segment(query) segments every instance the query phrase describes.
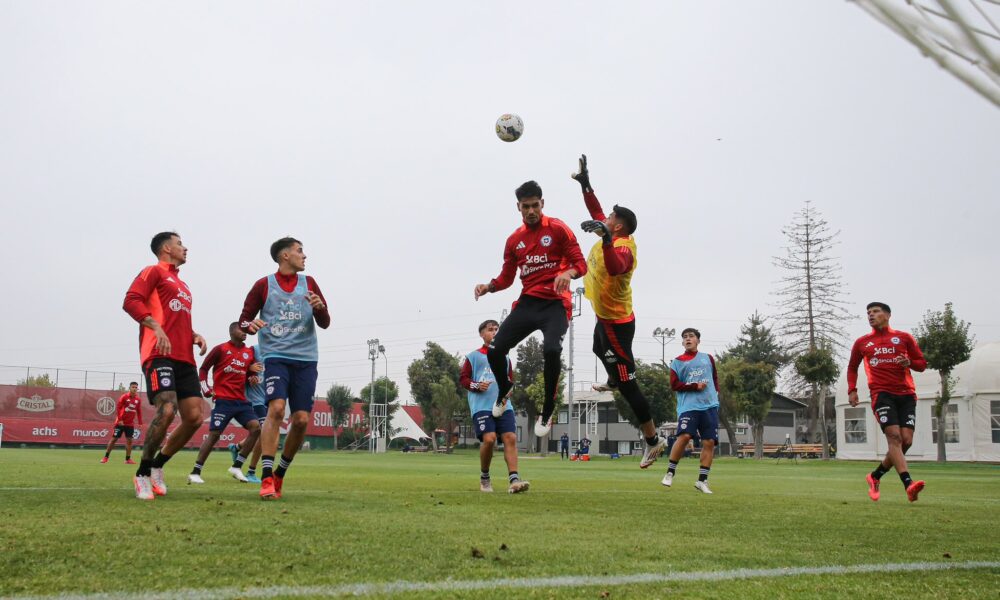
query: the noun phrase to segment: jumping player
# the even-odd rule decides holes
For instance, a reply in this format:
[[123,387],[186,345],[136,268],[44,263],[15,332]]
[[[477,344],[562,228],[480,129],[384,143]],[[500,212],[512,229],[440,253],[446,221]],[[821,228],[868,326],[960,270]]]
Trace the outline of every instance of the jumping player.
[[[155,495],[164,496],[168,491],[163,478],[163,468],[166,462],[189,441],[202,422],[202,399],[192,346],[198,345],[203,356],[207,349],[206,341],[191,328],[192,293],[179,276],[179,267],[186,263],[187,251],[177,233],[161,232],[153,237],[150,248],[160,262],[144,269],[134,280],[125,295],[123,309],[141,325],[139,335],[141,363],[146,377],[148,401],[156,407],[156,414],[147,427],[142,456],[134,480],[136,497],[143,500],[153,500]],[[169,426],[179,411],[181,422],[164,443]]]
[[571,176],[581,185],[585,204],[592,219],[581,224],[584,231],[597,234],[602,240],[594,244],[588,257],[584,288],[597,317],[593,343],[593,352],[602,362],[608,374],[607,385],[594,384],[595,391],[619,390],[635,413],[646,443],[639,467],[645,469],[652,465],[666,448],[666,442],[658,436],[649,405],[636,380],[632,343],[635,332],[635,317],[632,307],[631,279],[637,266],[636,244],[632,236],[637,226],[637,216],[629,209],[616,205],[606,217],[590,183],[586,156],[582,155],[579,161],[579,172]]
[[[480,491],[493,492],[490,474],[490,467],[498,434],[503,444],[504,457],[508,470],[508,492],[512,494],[528,491],[530,483],[520,479],[518,471],[517,442],[515,418],[513,408],[510,403],[506,403],[506,408],[500,417],[494,417],[492,411],[497,399],[498,387],[487,360],[488,349],[499,328],[497,321],[487,320],[480,324],[479,331],[484,345],[467,355],[460,372],[460,384],[468,393],[468,401],[477,436],[480,442]],[[513,382],[513,371],[508,358],[507,363],[507,378]]]
[[[240,329],[238,321],[229,325],[230,340],[213,348],[203,362],[199,372],[203,395],[207,398],[214,397],[215,401],[209,423],[209,433],[203,441],[193,469],[188,478],[188,484],[204,484],[201,472],[206,461],[222,434],[233,418],[248,431],[248,449],[252,449],[259,436],[260,426],[251,404],[247,401],[245,390],[248,385],[260,382],[256,373],[262,370],[262,366],[258,363],[253,349],[244,344],[247,334]],[[248,481],[242,472],[242,466],[247,456],[238,454],[228,472],[235,479],[242,482]],[[212,387],[208,383],[208,371],[212,371]]]
[[133,425],[137,419],[140,429],[143,425],[140,407],[141,400],[138,395],[138,382],[130,382],[129,391],[119,398],[116,409],[116,418],[112,436],[107,446],[105,454],[100,463],[107,463],[111,452],[118,439],[125,434],[126,459],[125,464],[135,464],[131,457],[133,443],[134,429]]
[[868,319],[872,332],[857,339],[853,345],[847,369],[849,403],[852,407],[859,404],[857,389],[858,367],[863,359],[871,398],[871,407],[888,442],[888,450],[882,462],[866,477],[869,497],[876,502],[880,496],[879,486],[881,477],[894,466],[902,482],[910,502],[915,502],[926,483],[921,480],[913,481],[908,471],[905,454],[912,444],[915,422],[916,395],[911,370],[923,372],[928,364],[911,334],[889,328],[890,306],[881,302],[872,302],[866,306]]
[[[318,346],[316,326],[326,329],[330,324],[330,315],[323,295],[313,278],[302,274],[306,258],[300,241],[287,236],[271,244],[270,255],[278,265],[278,271],[257,281],[247,295],[240,320],[241,327],[250,334],[258,334],[258,345],[265,368],[265,388],[268,410],[261,437],[262,459],[261,498],[267,500],[281,498],[284,475],[302,443],[313,405],[317,376]],[[291,411],[289,427],[279,465],[274,467],[286,401]]]
[[714,455],[714,448],[718,441],[719,404],[717,372],[714,359],[710,354],[699,352],[700,332],[692,327],[682,330],[682,343],[686,352],[672,360],[670,367],[671,386],[677,393],[677,403],[678,421],[677,438],[671,449],[667,472],[660,483],[667,487],[671,487],[678,463],[683,456],[689,442],[697,431],[702,441],[699,476],[694,488],[706,494],[713,494],[707,482]]
[[[505,373],[508,352],[534,331],[541,330],[543,335],[543,375],[545,396],[541,413],[535,425],[535,435],[542,437],[550,432],[561,368],[562,341],[572,314],[572,303],[569,289],[570,281],[586,274],[587,266],[574,234],[561,220],[543,214],[544,201],[540,187],[535,181],[528,181],[516,189],[515,194],[523,222],[506,240],[502,270],[499,275],[488,283],[475,285],[474,298],[505,289],[513,283],[515,272],[519,270],[522,283],[522,293],[498,331],[486,354],[493,373]],[[497,377],[497,400],[492,412],[498,418],[504,414],[508,395],[513,385],[508,376]]]

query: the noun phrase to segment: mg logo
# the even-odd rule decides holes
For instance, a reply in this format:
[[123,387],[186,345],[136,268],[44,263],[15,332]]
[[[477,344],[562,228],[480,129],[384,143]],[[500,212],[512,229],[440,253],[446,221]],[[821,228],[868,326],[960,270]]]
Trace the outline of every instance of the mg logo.
[[98,399],[96,406],[98,413],[104,416],[110,416],[115,412],[116,402],[110,397],[105,396]]

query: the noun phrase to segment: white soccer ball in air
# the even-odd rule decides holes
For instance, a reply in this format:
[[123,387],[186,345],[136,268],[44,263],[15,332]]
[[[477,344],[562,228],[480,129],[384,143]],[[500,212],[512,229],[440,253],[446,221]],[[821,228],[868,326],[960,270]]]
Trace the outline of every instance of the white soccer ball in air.
[[519,139],[523,133],[524,126],[521,118],[515,114],[502,114],[496,122],[496,134],[502,141],[509,142],[513,142]]

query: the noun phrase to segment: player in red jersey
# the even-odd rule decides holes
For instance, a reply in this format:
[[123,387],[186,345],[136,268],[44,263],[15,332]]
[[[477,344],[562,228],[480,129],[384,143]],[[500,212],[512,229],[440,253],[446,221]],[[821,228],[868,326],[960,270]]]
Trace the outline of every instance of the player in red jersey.
[[[193,469],[188,478],[188,484],[204,484],[201,472],[206,461],[222,434],[233,418],[248,431],[245,453],[237,453],[228,472],[234,479],[245,483],[249,480],[242,474],[242,465],[259,437],[260,426],[253,408],[246,398],[245,389],[248,384],[253,385],[261,383],[255,374],[263,370],[263,365],[257,362],[253,348],[245,345],[247,335],[240,327],[238,322],[232,322],[229,327],[230,340],[213,348],[203,362],[199,372],[203,396],[216,398],[209,422],[209,433],[203,441]],[[208,372],[212,371],[213,386],[208,385]]]
[[138,383],[133,381],[129,387],[129,391],[121,396],[117,402],[115,423],[112,436],[108,443],[104,457],[99,461],[103,464],[108,462],[111,451],[119,438],[125,434],[126,457],[125,464],[136,464],[131,458],[134,432],[134,424],[137,419],[139,428],[143,426],[140,404],[141,400],[138,394]]
[[[192,345],[199,345],[201,355],[205,354],[207,348],[204,338],[193,331],[191,319],[192,296],[189,287],[180,279],[178,267],[186,263],[187,250],[176,232],[160,232],[153,237],[150,247],[159,262],[144,269],[134,280],[125,295],[123,309],[141,325],[139,334],[141,363],[146,377],[148,399],[156,408],[156,414],[147,427],[142,456],[134,481],[137,499],[151,500],[157,495],[165,495],[167,490],[163,477],[163,468],[166,462],[185,445],[201,424],[202,401]],[[182,422],[167,439],[167,429],[179,411]]]
[[857,385],[858,366],[863,359],[871,397],[871,407],[888,442],[888,450],[884,459],[867,477],[870,498],[875,502],[880,498],[879,483],[882,476],[895,466],[910,501],[916,501],[925,484],[923,480],[913,481],[909,474],[905,454],[912,444],[915,421],[916,396],[911,371],[923,372],[928,364],[911,334],[889,328],[890,306],[881,302],[873,302],[867,305],[868,320],[873,329],[871,333],[858,338],[853,345],[847,371],[849,402],[853,407],[859,404]]
[[[550,431],[561,367],[562,342],[572,313],[572,303],[569,289],[570,281],[586,274],[587,266],[575,236],[568,226],[558,219],[543,214],[544,202],[540,186],[535,181],[528,181],[514,191],[523,224],[509,236],[505,244],[503,265],[500,274],[489,282],[474,286],[474,296],[477,301],[482,295],[506,289],[513,283],[515,272],[520,271],[522,293],[501,325],[486,355],[493,373],[506,373],[507,356],[510,350],[534,331],[541,330],[543,334],[544,380],[545,396],[541,414],[535,425],[535,434],[541,438]],[[493,411],[495,417],[502,416],[512,384],[508,377],[497,376],[498,396]]]

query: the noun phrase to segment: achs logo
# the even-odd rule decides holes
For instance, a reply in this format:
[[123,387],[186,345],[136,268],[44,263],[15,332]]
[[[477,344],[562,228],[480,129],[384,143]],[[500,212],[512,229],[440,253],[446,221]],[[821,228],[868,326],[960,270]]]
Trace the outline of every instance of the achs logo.
[[527,247],[526,246],[523,241],[520,241],[517,245],[515,249],[518,250],[524,249]]
[[270,329],[272,335],[279,336],[283,335],[285,329],[282,325],[278,324],[273,324]]
[[98,399],[96,404],[96,408],[99,414],[103,416],[109,416],[114,413],[116,406],[115,401],[110,397],[105,396]]
[[873,367],[877,366],[880,362],[879,358],[872,357],[869,362],[872,367]]
[[550,246],[552,242],[552,238],[548,235],[543,235],[540,241],[540,242],[542,246],[546,247]]
[[900,338],[898,337],[893,337],[892,336],[891,341],[893,344],[899,344],[900,342]]
[[18,409],[30,412],[44,412],[54,410],[55,406],[54,399],[44,399],[40,396],[36,394],[29,398],[22,397],[18,398],[16,406]]
[[175,312],[178,312],[184,309],[183,303],[179,300],[175,298],[170,301],[168,305],[171,310]]

